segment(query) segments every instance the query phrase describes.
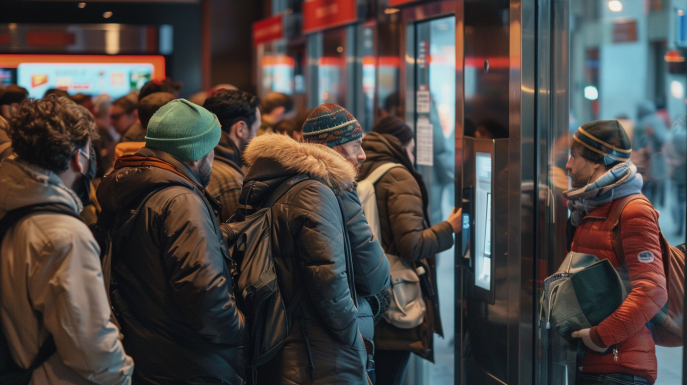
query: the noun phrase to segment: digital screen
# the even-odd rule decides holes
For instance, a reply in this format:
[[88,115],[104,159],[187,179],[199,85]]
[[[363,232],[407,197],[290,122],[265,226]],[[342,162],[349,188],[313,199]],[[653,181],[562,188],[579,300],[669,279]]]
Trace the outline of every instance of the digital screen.
[[17,70],[18,84],[28,90],[30,98],[41,98],[47,90],[54,88],[65,90],[71,95],[82,93],[91,95],[108,94],[114,98],[124,96],[132,91],[140,90],[143,85],[152,79],[153,67],[149,64],[82,64],[78,65],[70,64],[38,64],[31,63],[27,64],[20,64]]
[[153,79],[164,78],[164,56],[118,56],[96,55],[0,55],[0,83],[7,84],[15,83],[27,89],[31,98],[41,98],[47,90],[55,88],[65,90],[71,95],[82,93],[91,95],[108,94],[114,98],[122,97],[133,91],[140,90],[145,83]]
[[492,159],[491,153],[477,152],[475,166],[476,183],[475,188],[475,211],[477,215],[475,219],[475,226],[476,230],[475,235],[475,284],[486,290],[491,290],[492,252],[492,246],[491,241],[492,233],[491,229],[492,225]]
[[278,92],[293,96],[294,90],[295,61],[293,57],[283,56],[267,56],[262,59],[262,76],[263,88],[268,92]]

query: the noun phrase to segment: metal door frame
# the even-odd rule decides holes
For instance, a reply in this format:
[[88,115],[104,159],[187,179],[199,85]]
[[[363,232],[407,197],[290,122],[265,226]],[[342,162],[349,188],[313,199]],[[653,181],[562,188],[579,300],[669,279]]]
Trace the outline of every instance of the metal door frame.
[[[455,16],[455,31],[456,81],[455,88],[456,92],[455,115],[455,191],[454,202],[459,202],[462,189],[463,120],[463,97],[464,93],[463,82],[463,0],[444,0],[409,6],[402,9],[401,21],[403,25],[402,30],[400,56],[406,64],[399,67],[399,75],[401,80],[399,90],[402,103],[405,103],[405,120],[409,127],[415,132],[415,101],[416,81],[415,77],[416,63],[416,24],[440,18]],[[462,324],[461,269],[459,261],[455,265],[454,286],[454,293],[455,309],[454,316],[455,327],[454,334],[456,347],[462,339]],[[458,384],[462,376],[462,357],[456,354],[454,361],[454,382]],[[455,247],[454,262],[460,260],[460,247]]]

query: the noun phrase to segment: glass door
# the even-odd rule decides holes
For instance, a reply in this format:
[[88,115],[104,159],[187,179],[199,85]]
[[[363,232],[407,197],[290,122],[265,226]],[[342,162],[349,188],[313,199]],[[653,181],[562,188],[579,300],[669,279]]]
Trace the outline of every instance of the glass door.
[[[429,195],[429,213],[431,224],[439,223],[447,219],[455,204],[455,152],[456,88],[455,17],[451,16],[438,19],[417,23],[415,27],[415,53],[416,57],[415,76],[415,118],[414,123],[416,134],[416,168],[423,176]],[[455,273],[454,248],[437,255],[436,265],[440,314],[444,338],[434,334],[434,365],[425,365],[424,374],[416,373],[415,378],[425,384],[453,384],[455,375],[455,357],[454,353],[455,335]]]

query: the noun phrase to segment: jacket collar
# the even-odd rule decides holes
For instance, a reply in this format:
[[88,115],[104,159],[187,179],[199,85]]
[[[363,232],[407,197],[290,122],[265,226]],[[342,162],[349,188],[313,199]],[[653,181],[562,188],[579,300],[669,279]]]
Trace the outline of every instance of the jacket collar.
[[71,208],[77,213],[81,212],[83,208],[81,201],[75,193],[63,183],[61,179],[53,172],[17,159],[6,159],[0,165],[0,187],[0,217],[11,210],[26,206],[43,203],[57,203],[65,205]]
[[195,173],[188,165],[172,155],[163,151],[147,147],[144,147],[135,154],[142,156],[158,158],[171,164],[174,166],[190,179],[196,183],[200,185],[200,181]]
[[222,131],[219,144],[215,148],[215,159],[229,165],[243,175],[242,166],[241,152],[227,132]]

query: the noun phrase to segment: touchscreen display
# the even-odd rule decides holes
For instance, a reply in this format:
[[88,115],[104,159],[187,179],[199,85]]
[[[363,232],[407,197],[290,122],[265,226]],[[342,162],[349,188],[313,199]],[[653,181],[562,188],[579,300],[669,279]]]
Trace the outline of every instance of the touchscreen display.
[[476,212],[475,224],[475,284],[483,289],[490,290],[491,285],[491,265],[492,261],[491,257],[492,251],[491,247],[492,225],[492,157],[490,153],[477,152],[475,166],[476,183],[475,194],[475,214]]

